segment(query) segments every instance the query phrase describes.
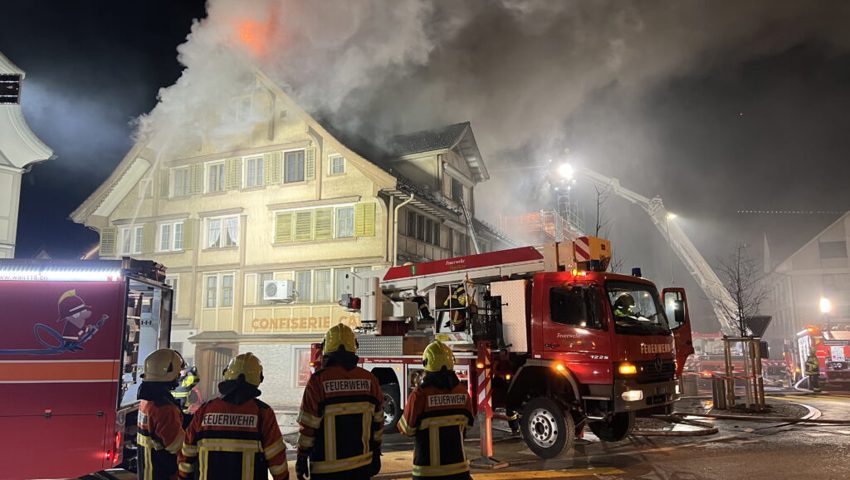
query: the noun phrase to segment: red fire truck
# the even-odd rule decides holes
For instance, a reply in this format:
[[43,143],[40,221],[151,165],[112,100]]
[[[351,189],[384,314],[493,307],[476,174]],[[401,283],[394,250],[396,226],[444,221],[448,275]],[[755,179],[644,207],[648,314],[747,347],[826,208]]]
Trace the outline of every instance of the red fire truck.
[[[711,389],[711,378],[716,375],[725,375],[725,358],[723,337],[720,332],[706,333],[693,331],[692,336],[695,353],[686,360],[684,367],[684,375],[696,377],[700,388]],[[764,381],[766,385],[779,386],[789,381],[792,376],[784,359],[766,359],[761,360]],[[743,356],[740,344],[734,344],[731,351],[733,372],[739,374],[743,373]]]
[[168,346],[171,321],[172,290],[163,283],[165,268],[153,262],[126,259],[111,261],[46,261],[0,260],[0,329],[0,422],[0,449],[3,453],[0,479],[42,478],[74,478],[132,462],[135,425],[138,404],[136,398],[143,359],[155,349]]
[[423,376],[420,353],[434,337],[450,345],[456,355],[459,377],[467,382],[473,399],[478,397],[476,381],[483,366],[475,354],[484,342],[491,346],[494,376],[491,390],[494,407],[521,414],[520,426],[527,445],[540,457],[551,458],[570,448],[585,425],[604,441],[620,441],[631,431],[636,413],[668,409],[679,395],[678,373],[691,349],[686,293],[680,288],[665,289],[660,295],[653,283],[636,274],[631,276],[605,272],[611,243],[591,237],[579,239],[592,252],[578,256],[572,244],[551,244],[540,249],[528,247],[395,267],[375,277],[360,277],[362,287],[343,297],[342,305],[361,311],[361,321],[370,331],[359,336],[359,354],[364,367],[375,373],[382,385],[389,429],[398,421],[407,396]]
[[813,349],[819,362],[819,375],[821,384],[828,386],[840,386],[847,387],[850,383],[850,323],[835,323],[823,328],[811,325],[797,333],[797,349],[798,353],[797,360],[801,372],[806,373],[805,363],[810,353]]

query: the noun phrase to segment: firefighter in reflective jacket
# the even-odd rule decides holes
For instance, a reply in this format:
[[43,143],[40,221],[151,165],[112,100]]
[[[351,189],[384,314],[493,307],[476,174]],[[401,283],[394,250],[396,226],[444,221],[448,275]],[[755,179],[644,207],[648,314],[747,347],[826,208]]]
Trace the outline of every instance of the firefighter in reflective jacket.
[[183,418],[182,413],[170,392],[176,385],[180,371],[185,365],[179,353],[170,349],[158,349],[145,358],[142,380],[137,396],[141,400],[137,420],[137,444],[140,449],[138,468],[138,479],[143,480],[171,480],[177,478],[177,454],[184,442]]
[[196,367],[193,366],[187,370],[184,370],[179,378],[179,383],[176,389],[172,393],[179,404],[184,413],[190,413],[190,407],[189,398],[194,388],[198,385],[200,381]]
[[464,480],[470,479],[469,468],[463,448],[463,441],[465,430],[473,425],[473,416],[471,400],[466,388],[459,380],[454,371],[454,357],[450,349],[438,340],[428,345],[423,354],[423,363],[426,374],[420,385],[412,392],[405,406],[403,415],[398,424],[400,432],[408,436],[414,436],[413,479],[422,479]]
[[179,456],[179,478],[197,478],[201,480],[248,480],[267,479],[270,472],[274,480],[285,480],[289,478],[285,452],[286,448],[273,410],[257,398],[261,393],[258,387],[263,379],[263,368],[258,358],[251,353],[238,355],[230,361],[223,374],[224,380],[218,386],[221,397],[206,402],[197,410],[186,432],[186,439]]
[[814,351],[811,351],[807,359],[805,364],[806,374],[809,379],[809,385],[812,390],[816,392],[820,392],[819,383],[819,361]]
[[330,328],[326,334],[322,348],[323,353],[322,368],[311,376],[306,387],[297,421],[300,425],[296,470],[298,479],[325,480],[362,480],[370,478],[378,473],[381,467],[381,446],[384,424],[383,397],[379,382],[373,374],[357,366],[358,358],[356,354],[357,344],[354,332],[343,323]]
[[450,323],[452,332],[463,332],[466,328],[467,308],[468,298],[463,282],[454,288],[444,302],[444,307],[458,310],[450,310]]

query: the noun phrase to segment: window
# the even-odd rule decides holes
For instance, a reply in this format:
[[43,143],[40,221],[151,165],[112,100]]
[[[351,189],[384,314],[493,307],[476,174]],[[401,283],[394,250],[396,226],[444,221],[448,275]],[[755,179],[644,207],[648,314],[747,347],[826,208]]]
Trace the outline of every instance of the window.
[[341,156],[332,156],[330,159],[330,175],[339,175],[345,173],[345,158]]
[[234,278],[234,274],[230,273],[224,274],[212,274],[205,277],[205,302],[204,304],[206,308],[229,307],[233,306]]
[[206,290],[205,301],[205,307],[210,308],[215,308],[217,305],[217,286],[218,276],[207,276],[206,279],[205,292]]
[[299,304],[300,303],[311,303],[312,299],[311,280],[311,271],[300,271],[295,273],[295,288]]
[[847,250],[846,241],[833,241],[829,242],[819,242],[819,254],[821,259],[843,258],[847,258]]
[[659,305],[658,294],[654,287],[641,284],[622,282],[606,282],[606,288],[613,315],[616,332],[620,334],[647,335],[667,335],[670,331],[666,317]]
[[135,226],[134,229],[133,242],[133,246],[132,250],[133,254],[141,254],[142,250],[143,238],[143,226]]
[[254,157],[248,157],[244,159],[244,188],[249,188],[263,186],[264,184],[264,161],[262,156],[256,156]]
[[225,181],[224,175],[225,173],[225,162],[214,162],[206,165],[206,177],[207,181],[206,186],[206,192],[209,193],[220,192],[224,191]]
[[407,236],[412,237],[416,237],[416,230],[417,222],[416,218],[417,216],[415,212],[409,211],[407,215],[407,223],[406,228],[407,228],[406,232]]
[[257,275],[257,298],[256,303],[260,305],[269,305],[275,303],[272,301],[263,299],[264,295],[265,282],[273,280],[273,272],[262,272]]
[[175,251],[179,251],[183,250],[183,222],[177,222],[173,224],[172,233],[173,238],[172,245],[172,249]]
[[425,224],[426,218],[422,216],[417,215],[417,224],[416,239],[423,241],[425,240]]
[[284,183],[290,183],[304,181],[305,177],[305,151],[303,150],[284,152]]
[[451,185],[452,199],[460,203],[463,199],[463,184],[455,178],[451,178]]
[[315,299],[316,303],[327,303],[331,302],[332,283],[331,282],[331,269],[315,270]]
[[160,234],[159,251],[163,252],[171,250],[171,224],[160,224]]
[[131,242],[131,233],[130,228],[126,227],[120,229],[120,250],[121,254],[126,255],[130,255],[132,247]]
[[252,105],[253,95],[248,94],[233,98],[232,103],[233,108],[236,120],[239,121],[246,121],[250,119],[252,115]]
[[139,181],[139,199],[144,199],[152,197],[153,188],[153,182],[151,178],[144,178]]
[[[169,277],[165,279],[165,283],[171,287],[173,292],[172,299],[172,313],[176,315],[178,308],[178,277]],[[174,345],[172,342],[172,346]]]
[[340,207],[336,209],[336,238],[349,238],[354,236],[354,206],[349,206],[347,207]]
[[177,251],[181,251],[183,248],[183,221],[178,222],[159,224],[159,234],[158,251],[162,252]]
[[297,369],[295,377],[296,381],[296,387],[306,387],[311,375],[310,368],[310,360],[311,348],[294,348],[293,352],[295,359],[293,363]]
[[171,197],[177,197],[186,196],[190,194],[189,182],[190,176],[189,167],[172,168],[172,174]]
[[19,74],[0,74],[0,104],[4,105],[19,104],[20,102],[20,88],[22,76]]
[[220,306],[225,307],[229,307],[233,305],[233,290],[234,274],[227,274],[221,276],[221,299]]
[[351,286],[351,281],[347,277],[351,272],[349,268],[334,269],[334,294],[333,301],[338,302],[343,294],[348,293],[353,293],[350,288]]
[[239,230],[239,216],[229,216],[227,217],[217,217],[207,219],[206,227],[206,248],[218,248],[238,246]]

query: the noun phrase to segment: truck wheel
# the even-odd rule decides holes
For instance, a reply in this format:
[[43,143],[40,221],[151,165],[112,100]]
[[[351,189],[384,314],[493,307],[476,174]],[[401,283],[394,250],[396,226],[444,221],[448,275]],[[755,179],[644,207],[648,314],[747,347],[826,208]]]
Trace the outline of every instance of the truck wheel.
[[589,426],[592,432],[601,440],[607,442],[617,442],[623,440],[626,436],[630,434],[634,426],[635,416],[635,412],[621,412],[616,414],[608,421],[595,421],[589,422]]
[[539,397],[531,400],[524,406],[521,424],[521,429],[524,440],[528,447],[538,456],[545,459],[557,457],[564,449],[571,450],[574,444],[575,438],[574,434],[575,426],[572,415],[564,413],[560,406],[552,399],[545,397]]
[[385,419],[385,425],[384,429],[385,433],[397,433],[397,424],[400,419],[402,414],[400,398],[400,389],[397,383],[381,384],[381,388],[383,395],[383,404]]

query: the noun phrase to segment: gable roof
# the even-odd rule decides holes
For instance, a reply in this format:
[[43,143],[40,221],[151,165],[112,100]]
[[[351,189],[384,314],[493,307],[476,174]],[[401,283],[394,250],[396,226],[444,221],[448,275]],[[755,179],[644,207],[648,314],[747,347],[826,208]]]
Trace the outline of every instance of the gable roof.
[[[30,128],[23,115],[20,104],[0,104],[0,165],[10,166],[14,168],[24,168],[28,165],[54,158],[53,151],[42,141],[36,135]],[[25,76],[25,72],[12,63],[7,57],[0,53],[0,74],[20,75],[21,81]]]
[[489,174],[481,158],[481,154],[474,137],[470,122],[466,121],[433,129],[398,135],[390,140],[388,148],[390,154],[399,157],[437,151],[457,149],[467,162],[476,182],[483,181],[489,179]]
[[790,267],[791,260],[815,242],[827,232],[850,215],[850,211],[847,211],[814,236],[797,250],[781,262],[779,262],[773,272],[778,272],[787,265]]

